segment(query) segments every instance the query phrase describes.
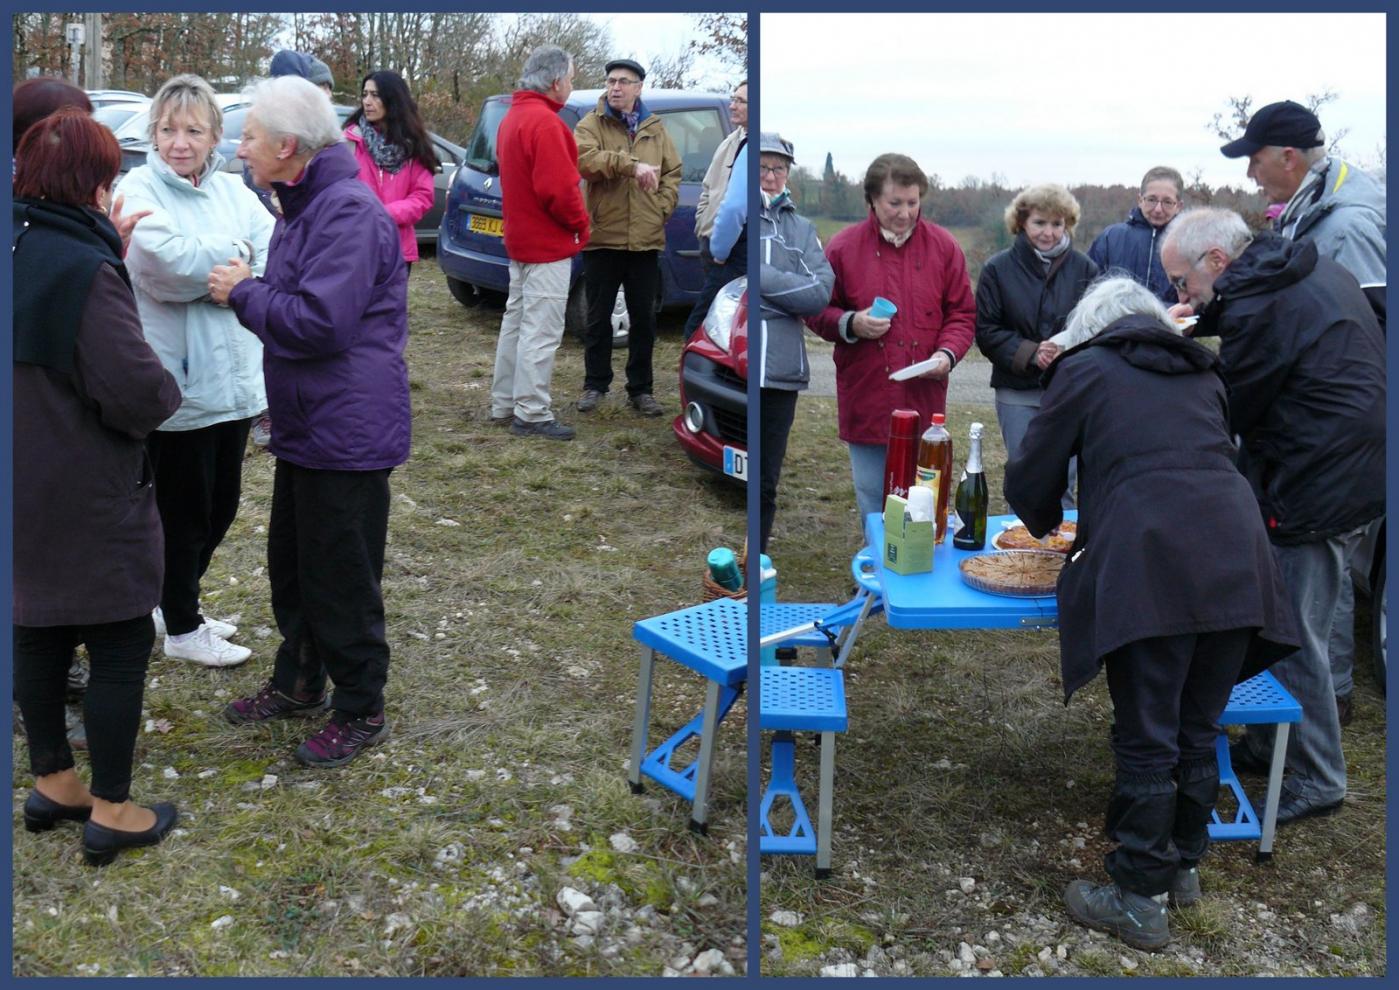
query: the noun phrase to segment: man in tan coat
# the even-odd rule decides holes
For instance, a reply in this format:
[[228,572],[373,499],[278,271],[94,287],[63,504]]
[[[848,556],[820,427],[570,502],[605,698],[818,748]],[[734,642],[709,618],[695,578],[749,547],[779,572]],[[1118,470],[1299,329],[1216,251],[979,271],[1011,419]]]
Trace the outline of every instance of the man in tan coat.
[[660,286],[659,252],[665,248],[664,224],[677,205],[682,161],[659,116],[652,114],[639,97],[645,70],[633,60],[617,59],[606,65],[606,93],[575,128],[579,172],[586,181],[586,198],[593,236],[584,251],[583,275],[589,302],[585,341],[585,381],[577,409],[585,413],[597,408],[613,379],[611,313],[619,286],[623,290],[630,319],[626,387],[630,406],[644,416],[660,416],[664,411],[653,395],[652,355],[655,333],[655,302]]

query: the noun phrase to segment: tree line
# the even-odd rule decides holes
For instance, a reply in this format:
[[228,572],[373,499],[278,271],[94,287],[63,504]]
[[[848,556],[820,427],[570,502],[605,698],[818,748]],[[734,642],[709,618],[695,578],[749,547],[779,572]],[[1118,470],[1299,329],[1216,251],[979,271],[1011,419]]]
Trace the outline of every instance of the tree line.
[[[275,50],[286,46],[315,55],[331,67],[337,102],[356,102],[360,80],[370,71],[388,68],[404,75],[431,129],[461,143],[467,138],[483,97],[514,89],[521,66],[530,50],[544,43],[560,44],[574,55],[579,87],[600,86],[605,61],[622,54],[649,62],[649,85],[685,87],[697,84],[696,58],[706,54],[740,77],[746,60],[746,15],[695,14],[695,36],[677,52],[617,52],[608,26],[573,13],[536,13],[514,16],[477,12],[379,12],[269,13],[112,13],[101,16],[106,88],[128,89],[152,95],[162,82],[180,72],[195,72],[222,91],[237,90],[264,74]],[[35,73],[63,75],[68,71],[69,51],[63,25],[82,16],[71,12],[20,12],[12,15],[13,80]]]

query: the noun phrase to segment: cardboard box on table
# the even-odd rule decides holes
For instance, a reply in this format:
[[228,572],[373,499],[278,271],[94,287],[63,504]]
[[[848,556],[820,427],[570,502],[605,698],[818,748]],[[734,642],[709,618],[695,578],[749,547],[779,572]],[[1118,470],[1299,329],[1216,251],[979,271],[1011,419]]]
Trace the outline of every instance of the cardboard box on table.
[[927,572],[933,570],[933,558],[935,527],[934,521],[908,521],[905,514],[907,500],[901,496],[889,495],[886,500],[884,515],[884,532],[883,565],[886,569],[903,575]]

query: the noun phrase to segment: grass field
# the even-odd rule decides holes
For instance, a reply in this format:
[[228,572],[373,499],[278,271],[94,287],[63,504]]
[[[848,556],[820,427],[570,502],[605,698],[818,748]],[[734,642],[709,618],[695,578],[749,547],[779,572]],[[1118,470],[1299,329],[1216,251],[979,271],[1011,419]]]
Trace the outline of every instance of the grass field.
[[[500,309],[487,305],[466,311],[451,299],[433,259],[425,258],[411,273],[409,362],[414,413],[412,458],[394,473],[384,586],[392,660],[386,698],[392,738],[340,771],[299,768],[290,753],[318,724],[286,723],[235,730],[217,715],[229,700],[255,691],[268,675],[277,637],[270,610],[264,554],[273,460],[250,446],[240,515],[202,584],[206,611],[236,620],[255,656],[239,669],[211,670],[154,656],[132,792],[137,801],[174,800],[183,810],[179,831],[159,847],[127,855],[100,872],[83,865],[76,828],[31,835],[20,826],[19,808],[29,784],[26,746],[17,736],[13,765],[13,967],[15,975],[656,975],[714,949],[741,973],[745,951],[745,781],[741,700],[720,739],[708,839],[687,833],[688,805],[658,787],[631,796],[624,779],[636,680],[634,620],[698,602],[705,554],[714,545],[741,546],[745,532],[743,493],[690,466],[671,436],[669,419],[641,419],[619,401],[621,375],[608,403],[587,419],[572,411],[582,377],[581,345],[565,341],[554,373],[556,409],[580,432],[574,443],[515,438],[489,423],[488,395]],[[691,718],[702,702],[702,683],[662,663],[656,688],[652,741]],[[657,398],[675,408],[680,313],[666,314],[655,356]],[[578,934],[555,900],[564,886],[589,894],[603,915],[598,934]]]
[[[1102,818],[1114,776],[1108,742],[1111,708],[1101,676],[1063,706],[1056,633],[1048,632],[916,632],[890,629],[878,618],[870,621],[845,671],[850,730],[837,738],[833,876],[817,882],[810,858],[764,858],[761,897],[764,974],[809,975],[841,963],[880,975],[948,976],[963,973],[1087,975],[1380,975],[1385,973],[1385,710],[1371,673],[1368,636],[1357,636],[1355,721],[1344,731],[1350,788],[1342,814],[1280,829],[1270,864],[1254,865],[1254,843],[1216,844],[1200,868],[1207,897],[1197,906],[1171,916],[1175,942],[1165,953],[1141,953],[1071,923],[1059,899],[1064,885],[1076,876],[1104,881]],[[851,595],[850,556],[861,546],[845,451],[836,438],[835,399],[802,397],[793,428],[770,552],[779,567],[782,600],[843,601]],[[953,405],[948,416],[960,465],[971,420],[987,423],[985,450],[993,513],[1008,511],[1001,496],[1004,455],[991,406]],[[817,748],[813,742],[798,749],[798,777],[814,804]],[[1360,629],[1369,629],[1368,606],[1358,606]]]

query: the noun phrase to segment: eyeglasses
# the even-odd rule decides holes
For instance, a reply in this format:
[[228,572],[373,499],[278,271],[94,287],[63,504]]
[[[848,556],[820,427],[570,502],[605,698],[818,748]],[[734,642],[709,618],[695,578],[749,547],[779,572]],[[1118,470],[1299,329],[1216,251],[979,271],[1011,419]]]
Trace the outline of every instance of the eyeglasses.
[[605,85],[609,88],[639,85],[640,80],[633,79],[622,77],[608,77],[605,81]]
[[1179,292],[1186,292],[1186,281],[1189,275],[1209,253],[1210,249],[1205,250],[1194,261],[1185,274],[1175,277],[1169,277],[1170,285]]
[[1142,202],[1150,208],[1162,207],[1169,210],[1174,208],[1180,205],[1181,201],[1176,199],[1168,198],[1163,199],[1152,196],[1142,198]]
[[789,166],[783,165],[773,166],[760,164],[760,174],[785,175],[789,173]]

